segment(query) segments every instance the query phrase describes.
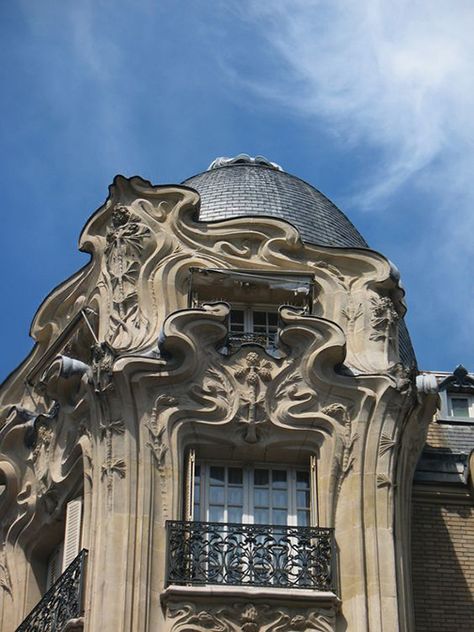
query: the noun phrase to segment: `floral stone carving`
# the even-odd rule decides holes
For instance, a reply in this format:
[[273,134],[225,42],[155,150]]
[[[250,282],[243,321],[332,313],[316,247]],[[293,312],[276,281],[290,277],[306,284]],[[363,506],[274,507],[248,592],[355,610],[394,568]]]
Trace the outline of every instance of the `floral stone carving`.
[[334,630],[335,620],[334,614],[330,611],[325,609],[300,609],[273,607],[267,604],[263,605],[257,605],[250,603],[243,603],[230,606],[213,607],[200,610],[193,604],[187,604],[169,608],[167,614],[172,621],[171,632],[241,632],[330,632]]

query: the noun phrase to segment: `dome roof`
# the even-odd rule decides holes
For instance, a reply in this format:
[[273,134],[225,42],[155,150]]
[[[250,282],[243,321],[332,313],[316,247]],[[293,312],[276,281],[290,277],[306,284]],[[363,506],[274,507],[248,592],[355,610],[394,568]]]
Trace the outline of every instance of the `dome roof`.
[[304,241],[317,245],[341,247],[368,247],[364,239],[346,216],[333,203],[314,187],[300,179],[283,171],[279,166],[261,157],[252,158],[244,153],[234,158],[218,158],[212,163],[207,171],[185,180],[183,184],[197,190],[201,197],[201,204],[199,219],[203,221],[213,221],[246,216],[269,216],[287,221],[298,228]]
[[[234,158],[218,158],[209,166],[208,170],[185,180],[183,184],[194,189],[200,194],[201,200],[199,219],[207,222],[247,216],[269,216],[287,221],[298,229],[303,240],[314,245],[355,248],[368,248],[368,244],[343,212],[338,209],[329,199],[311,185],[296,177],[287,173],[278,165],[261,156],[253,158],[244,153]],[[416,365],[416,359],[405,321],[401,319],[399,333],[400,354],[401,362],[407,366]]]

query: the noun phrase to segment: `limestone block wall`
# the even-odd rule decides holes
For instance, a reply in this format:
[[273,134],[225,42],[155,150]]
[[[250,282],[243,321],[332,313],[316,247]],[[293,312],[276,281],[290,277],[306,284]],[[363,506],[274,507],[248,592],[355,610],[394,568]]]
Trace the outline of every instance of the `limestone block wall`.
[[474,502],[465,501],[457,502],[451,500],[419,498],[413,500],[412,527],[412,569],[415,612],[416,632],[468,632],[474,629]]

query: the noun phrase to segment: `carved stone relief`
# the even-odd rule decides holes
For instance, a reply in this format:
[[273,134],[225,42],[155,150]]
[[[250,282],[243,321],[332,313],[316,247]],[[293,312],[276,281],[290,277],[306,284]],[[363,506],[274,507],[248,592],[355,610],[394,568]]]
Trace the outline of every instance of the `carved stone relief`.
[[242,409],[243,413],[239,420],[246,425],[244,433],[244,440],[249,443],[256,443],[258,440],[256,424],[266,421],[265,401],[266,385],[272,378],[272,365],[268,360],[264,360],[257,352],[250,352],[246,356],[239,364],[234,371],[235,377],[243,384],[244,388],[240,394],[240,398],[243,405]]
[[146,424],[150,439],[147,444],[151,451],[160,477],[160,486],[162,511],[165,519],[168,518],[168,488],[166,470],[166,459],[169,449],[166,423],[161,419],[161,414],[164,409],[176,407],[179,402],[178,398],[173,395],[167,394],[161,394],[156,398],[151,417]]
[[144,248],[144,243],[151,235],[150,229],[134,214],[125,206],[118,204],[112,214],[111,222],[106,234],[107,245],[105,251],[105,256],[111,292],[111,311],[109,325],[107,333],[107,341],[113,348],[118,349],[130,348],[136,345],[138,336],[146,335],[147,323],[143,315],[139,301],[137,284],[140,273],[140,257]]
[[10,573],[8,565],[4,545],[0,549],[0,586],[3,590],[11,595],[12,585]]
[[275,607],[265,604],[242,603],[225,606],[213,606],[201,609],[194,604],[186,604],[169,607],[167,611],[167,616],[171,621],[170,632],[233,632],[331,632],[335,630],[335,616],[332,610],[310,608],[306,609]]
[[371,323],[373,330],[369,337],[372,341],[381,341],[388,345],[393,344],[395,338],[397,333],[397,325],[400,317],[396,310],[392,301],[389,297],[379,296],[373,296],[371,299],[372,308]]

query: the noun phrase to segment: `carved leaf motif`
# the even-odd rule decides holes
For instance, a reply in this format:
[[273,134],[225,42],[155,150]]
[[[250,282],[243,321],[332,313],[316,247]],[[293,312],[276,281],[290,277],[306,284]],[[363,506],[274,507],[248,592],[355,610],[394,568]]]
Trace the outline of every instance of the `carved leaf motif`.
[[391,438],[392,437],[386,434],[387,433],[382,433],[379,443],[379,452],[380,456],[381,456],[392,449],[395,445],[396,441]]
[[126,474],[126,462],[122,459],[117,459],[108,461],[102,465],[102,478],[112,476],[110,475],[117,474],[121,479],[125,478]]
[[381,488],[382,487],[388,487],[388,488],[392,487],[392,482],[389,476],[385,474],[381,473],[376,475],[376,479],[377,487]]
[[231,605],[198,610],[194,604],[186,604],[167,609],[167,617],[174,620],[170,632],[245,632],[333,632],[335,628],[335,616],[333,611],[328,609],[315,609],[277,608],[267,605],[241,604]]

